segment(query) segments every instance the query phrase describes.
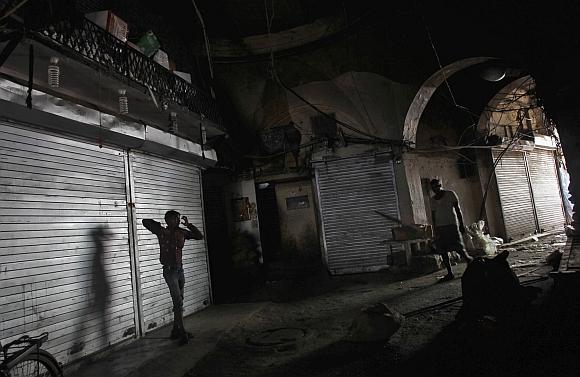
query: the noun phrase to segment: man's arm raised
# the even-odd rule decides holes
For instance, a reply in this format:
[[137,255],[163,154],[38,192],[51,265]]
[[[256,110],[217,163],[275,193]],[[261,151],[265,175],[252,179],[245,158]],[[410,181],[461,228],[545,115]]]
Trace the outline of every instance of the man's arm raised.
[[187,227],[188,231],[186,233],[186,239],[191,239],[200,240],[204,238],[203,234],[192,224],[190,223],[189,222],[186,216],[182,216],[183,224]]
[[162,227],[160,223],[154,220],[150,219],[144,219],[142,222],[143,226],[147,229],[154,234],[158,235],[160,232]]

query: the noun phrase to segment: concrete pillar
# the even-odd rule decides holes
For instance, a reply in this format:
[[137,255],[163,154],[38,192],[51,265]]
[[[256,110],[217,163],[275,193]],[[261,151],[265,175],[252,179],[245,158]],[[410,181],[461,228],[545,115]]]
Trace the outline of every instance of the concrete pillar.
[[407,153],[402,156],[402,161],[395,165],[395,173],[397,190],[399,202],[399,209],[401,217],[401,221],[406,224],[422,223],[426,223],[426,219],[420,175],[419,175],[415,165],[415,161],[412,154]]
[[558,113],[558,130],[570,177],[569,191],[571,195],[571,200],[575,205],[573,219],[573,224],[576,228],[580,228],[580,205],[576,204],[580,202],[580,110],[572,109]]

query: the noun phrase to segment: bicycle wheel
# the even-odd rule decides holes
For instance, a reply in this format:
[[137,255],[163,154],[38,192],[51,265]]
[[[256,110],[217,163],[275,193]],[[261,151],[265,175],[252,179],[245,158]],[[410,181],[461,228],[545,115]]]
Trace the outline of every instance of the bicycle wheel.
[[28,355],[11,368],[9,372],[9,377],[61,377],[62,375],[60,368],[58,364],[51,354],[41,349],[36,353],[32,353]]

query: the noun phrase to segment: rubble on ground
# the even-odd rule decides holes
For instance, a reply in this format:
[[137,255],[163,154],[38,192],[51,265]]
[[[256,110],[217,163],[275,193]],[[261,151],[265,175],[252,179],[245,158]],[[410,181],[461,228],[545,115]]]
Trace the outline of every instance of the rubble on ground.
[[393,334],[400,328],[404,320],[403,316],[395,310],[382,303],[376,303],[376,304],[363,308],[359,314],[354,319],[345,340],[356,342],[388,341]]

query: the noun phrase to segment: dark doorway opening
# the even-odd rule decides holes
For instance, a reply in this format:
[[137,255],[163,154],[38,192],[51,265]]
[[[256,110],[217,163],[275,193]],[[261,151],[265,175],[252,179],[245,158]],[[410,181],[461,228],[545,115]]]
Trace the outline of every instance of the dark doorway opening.
[[270,263],[278,259],[280,253],[281,241],[280,221],[276,196],[275,185],[271,183],[262,183],[257,185],[256,190],[257,204],[260,227],[260,233],[263,259],[265,264]]
[[225,303],[229,301],[232,294],[232,276],[231,247],[230,238],[228,234],[228,222],[226,212],[226,189],[231,180],[228,174],[216,169],[209,169],[203,173],[203,189],[206,232],[205,236],[208,249],[209,257],[210,273],[212,288],[213,303]]

